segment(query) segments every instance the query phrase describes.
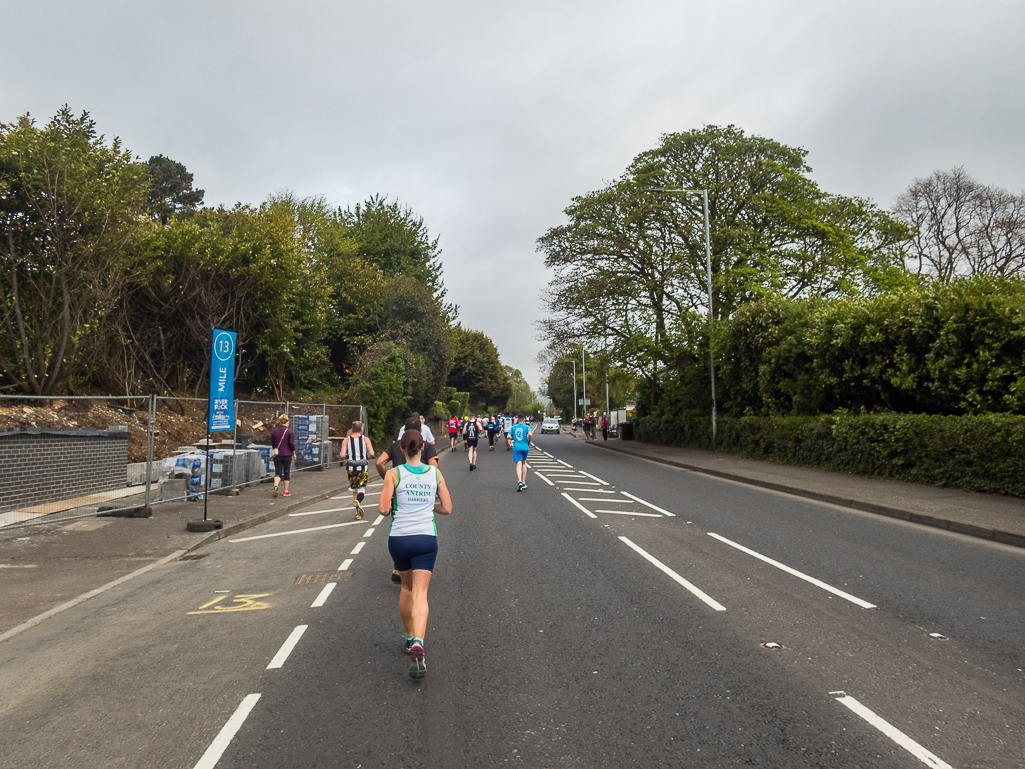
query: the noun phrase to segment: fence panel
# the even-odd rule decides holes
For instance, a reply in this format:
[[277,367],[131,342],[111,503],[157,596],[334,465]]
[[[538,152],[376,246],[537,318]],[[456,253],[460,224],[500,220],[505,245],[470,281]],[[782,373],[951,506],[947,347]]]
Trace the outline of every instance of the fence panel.
[[88,397],[59,396],[49,397],[0,395],[0,527],[19,527],[101,515],[148,515],[161,503],[201,502],[207,486],[211,494],[230,493],[273,480],[273,464],[270,460],[270,436],[280,414],[289,414],[299,450],[295,470],[325,470],[338,460],[341,441],[352,422],[366,413],[361,406],[275,402],[236,401],[236,431],[206,435],[207,399],[152,396]]

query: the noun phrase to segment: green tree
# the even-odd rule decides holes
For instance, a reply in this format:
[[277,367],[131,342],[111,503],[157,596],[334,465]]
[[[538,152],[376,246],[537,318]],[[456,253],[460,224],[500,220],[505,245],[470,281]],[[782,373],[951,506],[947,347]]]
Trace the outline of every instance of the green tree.
[[[348,235],[357,245],[357,252],[362,259],[380,269],[384,274],[392,276],[406,275],[426,285],[440,302],[444,300],[446,293],[442,276],[439,241],[437,237],[432,239],[423,220],[410,209],[401,207],[397,202],[388,203],[385,197],[375,195],[364,203],[339,213],[339,219],[344,223]],[[446,320],[454,318],[455,306],[445,306]]]
[[42,395],[72,386],[75,375],[97,362],[81,359],[82,344],[90,336],[103,333],[118,302],[130,265],[130,256],[144,229],[141,222],[148,182],[144,168],[135,163],[117,138],[107,144],[87,112],[75,117],[65,105],[44,128],[38,128],[27,114],[12,124],[0,124],[0,236],[4,252],[0,301],[0,369],[7,387]]
[[353,394],[357,402],[367,407],[370,439],[383,447],[410,412],[407,379],[408,366],[401,351],[393,342],[385,341],[373,345],[365,350],[358,361],[354,375]]
[[173,216],[188,216],[195,212],[202,204],[205,190],[193,188],[193,174],[189,172],[183,164],[161,155],[150,157],[146,165],[150,183],[147,201],[152,216],[165,225]]
[[508,377],[502,366],[497,349],[492,340],[482,332],[473,330],[463,329],[460,324],[451,330],[452,364],[448,379],[448,384],[470,394],[470,403],[481,408],[487,405],[505,403],[512,393],[512,387]]
[[386,279],[373,309],[373,317],[376,322],[376,331],[373,336],[377,341],[391,341],[404,351],[408,365],[407,378],[409,400],[415,409],[426,415],[440,395],[449,372],[451,358],[449,329],[444,319],[441,306],[426,286],[411,278],[402,275]]
[[120,327],[126,356],[132,356],[133,379],[150,381],[155,388],[172,391],[191,386],[202,388],[208,363],[207,344],[212,327],[229,328],[238,334],[238,380],[241,387],[266,388],[278,399],[305,388],[321,386],[330,373],[330,360],[324,341],[327,333],[329,285],[302,226],[294,201],[274,198],[258,208],[243,206],[203,210],[189,219],[175,219],[152,233],[145,243],[140,264],[127,290]]
[[667,372],[705,364],[708,347],[708,294],[702,197],[695,194],[669,194],[658,190],[708,190],[714,319],[730,318],[742,304],[764,296],[851,296],[876,293],[914,282],[903,266],[901,247],[908,230],[866,200],[826,194],[809,177],[805,151],[746,134],[736,127],[711,127],[663,137],[659,147],[637,156],[620,179],[604,189],[575,199],[567,210],[568,223],[550,230],[537,242],[555,276],[545,296],[552,314],[540,324],[542,336],[557,349],[579,345],[608,351],[617,362],[643,375],[650,382],[649,400],[658,400],[660,384]]

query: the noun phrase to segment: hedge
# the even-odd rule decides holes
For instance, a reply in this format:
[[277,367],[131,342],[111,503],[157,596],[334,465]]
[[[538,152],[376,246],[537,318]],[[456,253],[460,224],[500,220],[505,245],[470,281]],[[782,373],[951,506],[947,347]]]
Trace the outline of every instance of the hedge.
[[[957,415],[995,413],[1025,414],[1025,280],[980,276],[943,285],[929,283],[893,294],[843,300],[765,298],[742,305],[735,316],[718,325],[716,348],[719,400],[723,413],[732,416],[811,416],[843,410]],[[695,398],[671,398],[669,403],[660,402],[653,412],[665,415],[699,406]]]
[[[1025,497],[1025,417],[1005,414],[955,416],[887,413],[857,414],[841,413],[812,417],[719,417],[715,450],[755,459],[827,469],[840,472],[990,493]],[[710,420],[706,414],[689,413],[675,419],[643,417],[633,421],[637,440],[662,445],[711,449]]]

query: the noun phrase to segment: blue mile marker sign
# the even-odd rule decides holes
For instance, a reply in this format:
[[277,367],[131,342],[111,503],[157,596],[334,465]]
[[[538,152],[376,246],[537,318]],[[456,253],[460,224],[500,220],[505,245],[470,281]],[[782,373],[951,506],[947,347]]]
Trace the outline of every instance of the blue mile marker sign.
[[225,431],[235,431],[234,402],[233,392],[235,367],[236,332],[214,329],[211,362],[211,374],[208,419],[208,432]]

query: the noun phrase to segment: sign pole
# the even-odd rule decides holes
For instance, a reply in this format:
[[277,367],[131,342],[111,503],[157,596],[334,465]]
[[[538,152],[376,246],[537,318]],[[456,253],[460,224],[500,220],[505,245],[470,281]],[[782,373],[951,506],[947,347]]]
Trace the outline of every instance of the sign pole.
[[224,527],[222,521],[208,519],[208,501],[210,482],[212,431],[236,431],[234,389],[235,364],[237,336],[234,332],[215,328],[212,332],[212,340],[210,366],[210,387],[208,401],[206,451],[206,466],[204,496],[204,516],[202,521],[188,521],[187,531],[210,531]]

